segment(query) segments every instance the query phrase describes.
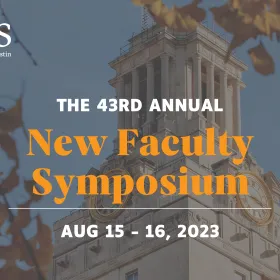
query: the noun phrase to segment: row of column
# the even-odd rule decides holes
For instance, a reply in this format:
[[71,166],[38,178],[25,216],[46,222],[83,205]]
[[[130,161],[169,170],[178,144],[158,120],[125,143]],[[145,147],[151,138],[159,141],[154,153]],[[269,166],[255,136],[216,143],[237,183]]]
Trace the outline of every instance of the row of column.
[[[231,120],[233,125],[232,130],[233,128],[232,134],[237,135],[241,135],[241,122],[240,118],[241,114],[240,109],[240,83],[237,79],[233,80],[233,102],[229,102],[228,85],[228,77],[226,72],[220,69],[220,105],[224,111],[221,120],[221,132],[229,129]],[[193,98],[202,100],[202,61],[201,56],[197,55],[193,57],[193,62],[186,61],[185,70],[185,96],[189,99]],[[167,99],[172,98],[169,96],[170,82],[171,79],[170,74],[170,65],[169,67],[170,58],[167,54],[163,54],[160,56],[161,60],[161,97]],[[215,67],[213,63],[209,62],[207,64],[207,99],[208,97],[214,106],[215,92]],[[147,104],[151,104],[151,100],[155,98],[154,91],[154,65],[152,61],[146,63],[147,71]],[[137,69],[132,69],[132,91],[131,98],[135,99],[139,98],[139,74]],[[117,88],[117,98],[125,98],[125,94],[124,81],[123,77],[119,77],[116,88]],[[139,125],[138,112],[131,112],[131,126],[137,129]],[[125,128],[125,116],[124,112],[118,112],[118,128]],[[207,112],[207,121],[211,125],[215,124],[215,112]],[[147,115],[146,122],[154,122],[154,112],[149,112],[147,109]],[[229,106],[232,104],[233,108],[232,115],[229,115],[230,110]],[[192,88],[193,79],[192,77],[194,71],[194,79],[193,90]],[[188,119],[191,115],[191,112],[188,112]],[[192,96],[193,91],[194,91],[194,96]],[[174,69],[172,69],[174,74]]]
[[[161,60],[161,94],[162,98],[169,99],[169,58],[170,58],[167,54],[163,54],[160,56]],[[146,63],[147,71],[147,104],[151,104],[152,100],[155,98],[154,79],[154,65],[153,61],[149,61]],[[138,68],[133,69],[131,74],[132,80],[132,90],[131,99],[139,99],[139,77]],[[125,93],[124,80],[123,76],[118,78],[116,87],[117,93],[117,98],[125,98]],[[139,123],[138,112],[132,112],[131,116],[132,120],[131,122],[132,128],[139,128]],[[118,128],[120,129],[125,128],[125,116],[124,112],[118,112]],[[146,122],[154,122],[154,112],[147,111],[147,115]]]
[[[220,106],[223,108],[223,112],[221,120],[221,132],[228,130],[231,126],[230,122],[232,122],[232,134],[237,135],[241,135],[241,119],[240,96],[240,84],[239,80],[235,79],[232,80],[233,92],[233,96],[232,103],[229,99],[228,88],[228,76],[225,70],[219,70],[220,80]],[[202,61],[201,56],[197,55],[193,57],[193,68],[195,75],[194,84],[194,88],[195,98],[202,100]],[[211,104],[214,104],[215,94],[215,65],[211,62],[207,62],[207,96],[210,100]],[[191,83],[192,79],[191,75],[191,63],[187,60],[186,66],[187,84]],[[211,126],[212,125],[215,124],[215,112],[207,112],[207,120]],[[188,87],[188,98],[193,98],[190,93],[190,87]],[[232,115],[229,114],[230,110],[229,105],[233,106]]]

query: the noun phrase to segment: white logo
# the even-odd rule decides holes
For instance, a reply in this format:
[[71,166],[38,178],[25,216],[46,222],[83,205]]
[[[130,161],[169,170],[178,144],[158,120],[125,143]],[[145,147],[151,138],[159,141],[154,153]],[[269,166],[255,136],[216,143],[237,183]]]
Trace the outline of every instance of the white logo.
[[9,46],[11,43],[11,36],[8,34],[7,34],[10,30],[10,24],[5,23],[1,23],[3,24],[0,24],[0,36],[5,38],[7,41],[7,43],[3,45],[1,43],[0,46],[2,48]]

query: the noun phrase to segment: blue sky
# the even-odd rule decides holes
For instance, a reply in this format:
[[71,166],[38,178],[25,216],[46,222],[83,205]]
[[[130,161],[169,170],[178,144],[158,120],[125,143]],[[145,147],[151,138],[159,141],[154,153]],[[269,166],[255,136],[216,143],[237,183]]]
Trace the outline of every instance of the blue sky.
[[[30,0],[20,1],[10,0],[4,1],[4,5],[14,27],[19,35],[29,48],[38,61],[39,66],[34,68],[18,44],[12,44],[8,51],[12,52],[12,58],[6,59],[1,58],[0,69],[0,77],[2,93],[14,97],[18,96],[22,80],[26,80],[26,91],[24,99],[24,120],[27,128],[45,129],[50,128],[54,129],[54,135],[68,134],[73,135],[108,135],[110,140],[116,135],[116,114],[98,112],[93,110],[88,113],[60,113],[55,98],[90,98],[92,106],[102,97],[111,97],[115,95],[114,90],[109,85],[107,81],[114,76],[114,71],[108,66],[108,62],[119,55],[119,49],[133,33],[140,31],[140,9],[132,5],[129,0],[104,0],[100,1],[88,0],[79,1],[75,0],[46,1],[38,0]],[[272,170],[280,178],[280,172],[278,165],[279,153],[278,146],[280,137],[279,122],[280,116],[278,104],[280,100],[279,93],[279,45],[275,42],[269,42],[265,41],[268,49],[275,59],[276,65],[276,74],[266,77],[261,76],[254,71],[246,51],[250,47],[255,46],[258,42],[251,41],[237,51],[238,56],[249,65],[249,71],[244,74],[244,80],[247,85],[241,96],[242,110],[242,135],[255,135],[251,151],[261,166],[267,171]],[[63,158],[53,156],[49,158],[39,155],[33,158],[25,157],[28,146],[18,130],[17,137],[21,156],[22,174],[30,179],[33,170],[39,167],[50,167],[54,174],[84,174],[92,166],[97,167],[112,150],[112,140],[108,141],[100,157],[96,158],[90,156],[82,158],[75,152],[71,157]],[[43,212],[44,219],[51,225],[57,219],[66,215],[69,211]],[[81,204],[82,198],[78,198],[72,190],[71,196],[62,206],[67,207],[76,207]],[[51,195],[42,202],[40,206],[45,207],[53,207]],[[182,3],[186,1],[163,1],[167,3]],[[8,106],[10,101],[2,99],[2,103]],[[12,200],[19,201],[21,196],[14,196]],[[208,1],[209,6],[214,1]]]

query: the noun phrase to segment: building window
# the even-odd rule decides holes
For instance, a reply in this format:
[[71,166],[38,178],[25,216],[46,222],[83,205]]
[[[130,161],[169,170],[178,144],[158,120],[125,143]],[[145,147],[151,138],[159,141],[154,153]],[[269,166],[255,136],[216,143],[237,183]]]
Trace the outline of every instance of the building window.
[[126,279],[124,280],[138,280],[138,270],[135,270],[126,274]]

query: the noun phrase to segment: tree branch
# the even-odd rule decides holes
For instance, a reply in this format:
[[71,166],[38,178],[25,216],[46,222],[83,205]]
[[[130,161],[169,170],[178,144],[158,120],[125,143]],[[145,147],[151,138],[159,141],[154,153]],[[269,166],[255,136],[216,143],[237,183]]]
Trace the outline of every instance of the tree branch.
[[33,56],[31,52],[19,38],[16,31],[15,30],[12,26],[11,22],[8,16],[7,15],[3,5],[3,0],[0,0],[0,9],[3,16],[6,22],[10,24],[11,28],[11,31],[15,38],[15,43],[18,43],[22,48],[30,59],[32,61],[33,65],[37,66],[38,64],[37,62]]

